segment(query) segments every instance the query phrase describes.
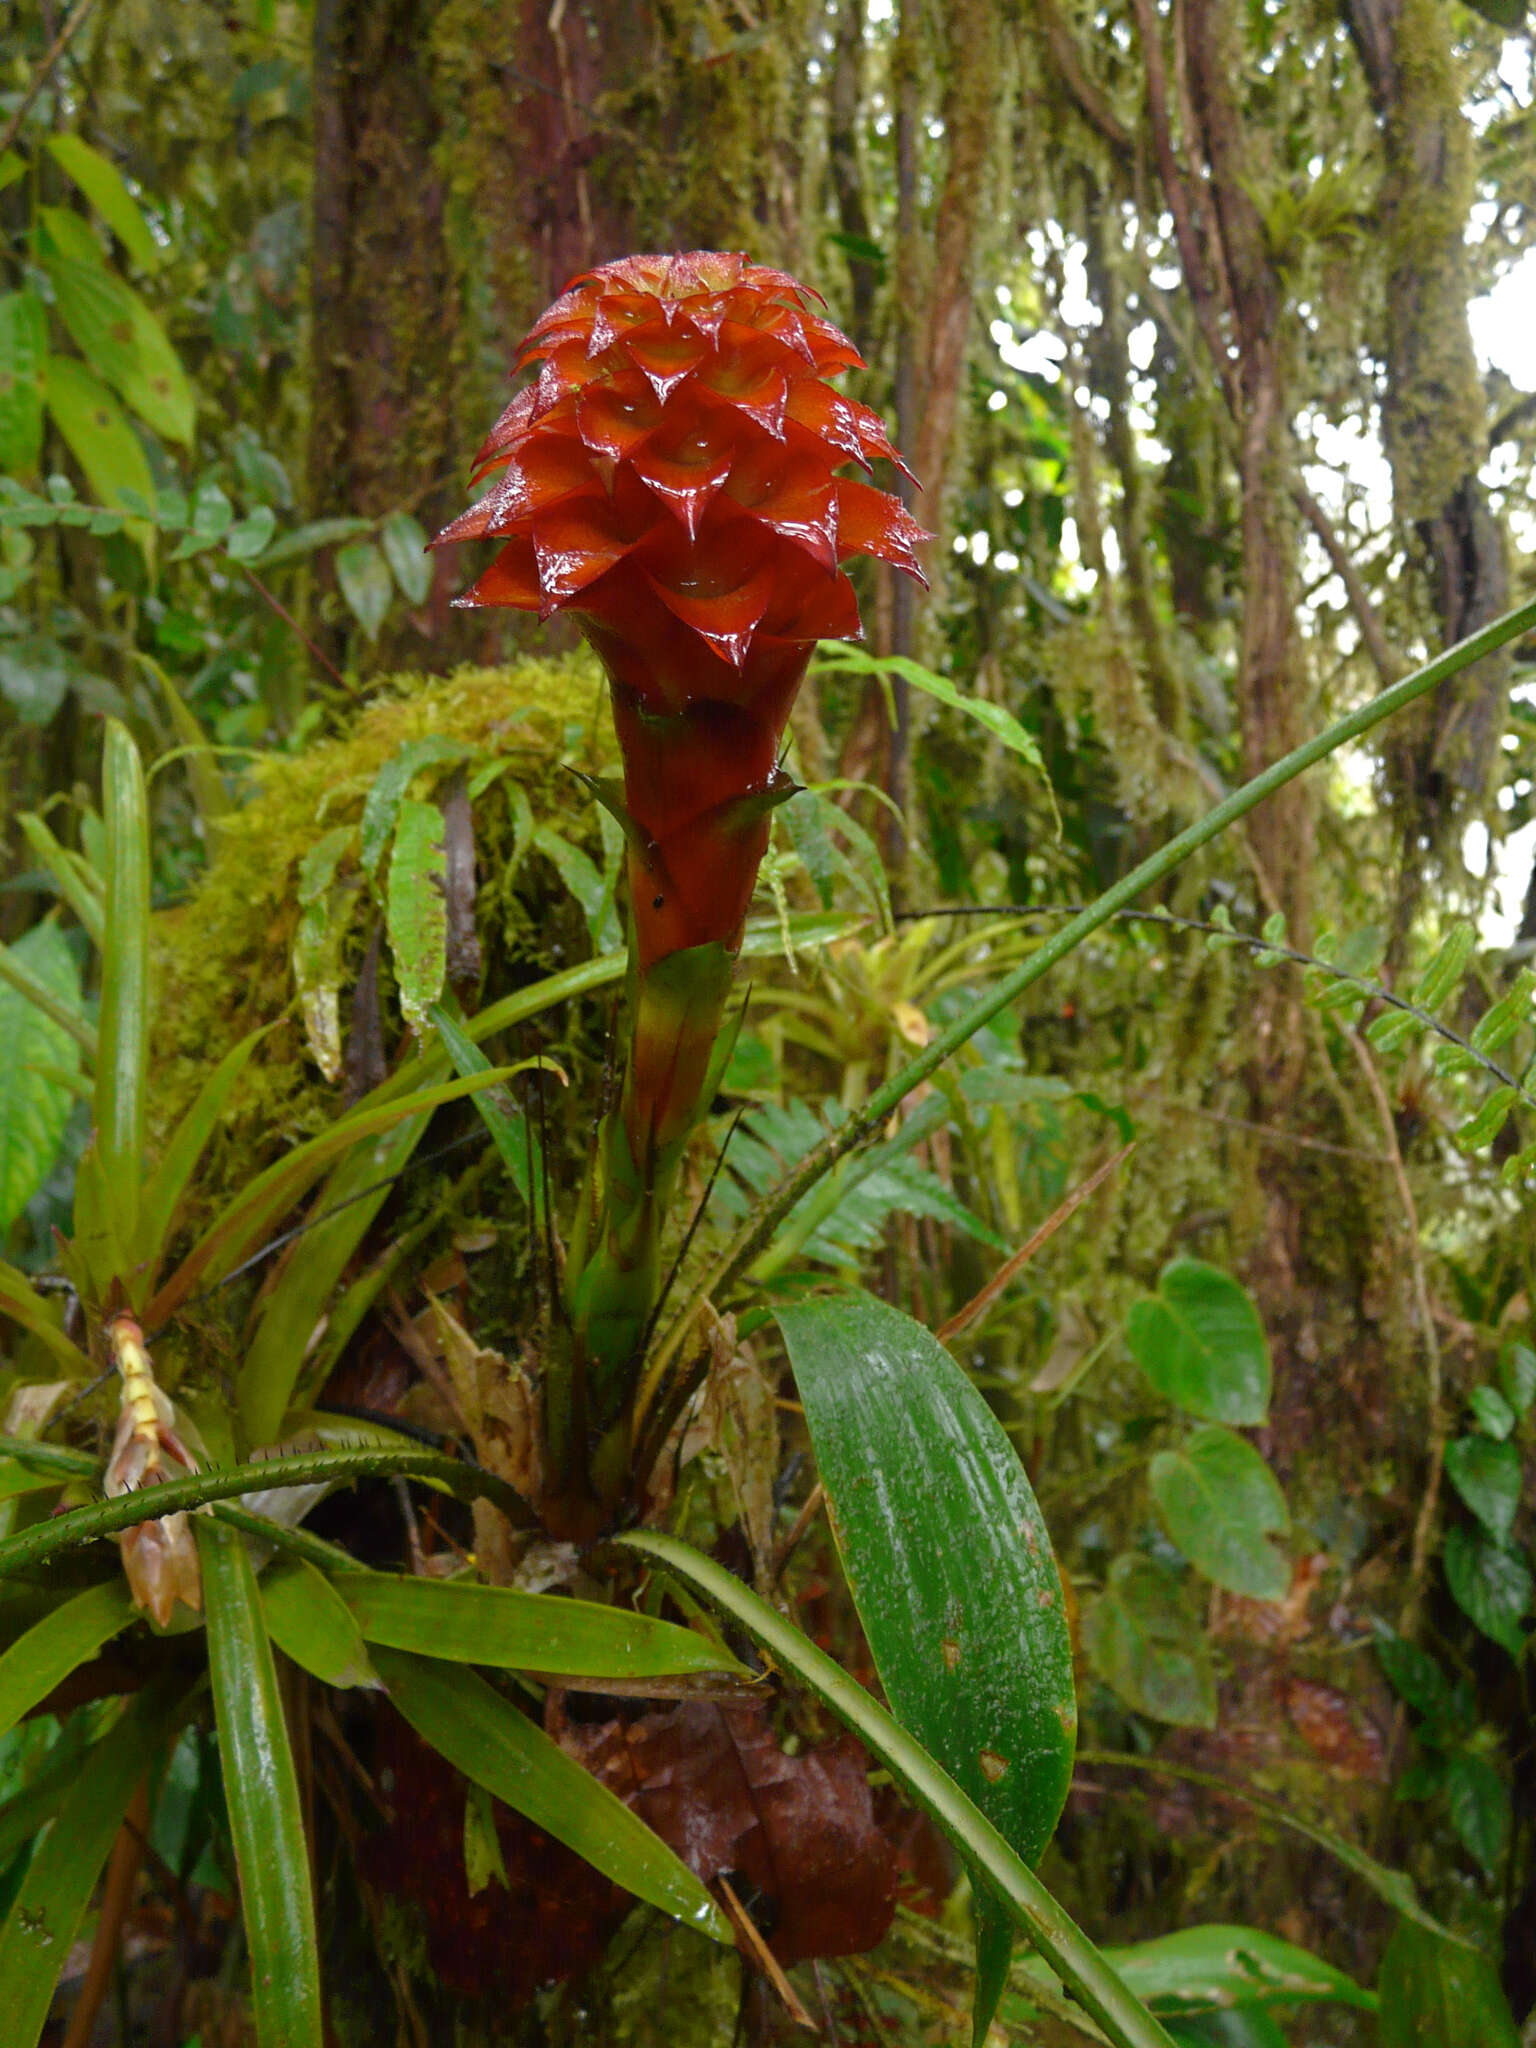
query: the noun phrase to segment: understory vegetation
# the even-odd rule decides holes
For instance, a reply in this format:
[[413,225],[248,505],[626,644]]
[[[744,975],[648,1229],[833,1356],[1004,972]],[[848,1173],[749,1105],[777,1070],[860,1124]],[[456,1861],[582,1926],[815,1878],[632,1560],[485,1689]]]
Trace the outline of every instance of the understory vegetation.
[[[0,2035],[20,2048],[711,2047],[772,2041],[1208,2048],[1529,2048],[1536,2039],[1536,998],[1531,30],[1520,0],[1187,0],[512,4],[512,0],[11,0],[0,50]],[[741,250],[812,287],[860,354],[826,419],[835,463],[888,433],[923,489],[877,458],[872,480],[923,522],[927,595],[901,574],[905,512],[848,559],[863,640],[821,637],[751,823],[768,835],[744,927],[658,956],[633,891],[658,843],[636,826],[604,670],[567,618],[452,605],[491,559],[479,540],[441,546],[527,330],[577,273],[638,251]],[[700,1067],[648,1181],[618,1141],[662,1003]]]

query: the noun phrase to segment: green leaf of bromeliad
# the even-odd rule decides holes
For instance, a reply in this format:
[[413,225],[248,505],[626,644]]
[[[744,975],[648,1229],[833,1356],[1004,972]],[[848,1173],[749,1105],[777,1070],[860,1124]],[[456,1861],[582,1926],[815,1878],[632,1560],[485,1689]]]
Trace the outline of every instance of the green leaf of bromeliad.
[[318,1958],[309,1855],[301,1817],[298,1788],[273,1658],[255,1578],[242,1536],[219,1521],[197,1517],[195,1526],[203,1571],[209,1662],[223,1774],[250,1958],[256,2034],[262,2048],[322,2048],[323,2035]]

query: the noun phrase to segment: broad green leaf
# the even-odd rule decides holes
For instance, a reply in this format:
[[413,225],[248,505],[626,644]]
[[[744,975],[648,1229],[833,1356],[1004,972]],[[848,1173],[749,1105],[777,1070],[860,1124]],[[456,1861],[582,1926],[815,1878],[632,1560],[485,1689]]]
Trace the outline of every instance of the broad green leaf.
[[380,769],[365,798],[361,826],[361,864],[367,875],[375,874],[394,833],[399,808],[416,776],[427,768],[467,759],[470,751],[464,744],[436,734],[403,743],[395,755]]
[[268,505],[257,505],[246,518],[231,526],[223,538],[224,550],[234,560],[244,562],[251,560],[262,553],[270,544],[276,529],[276,514]]
[[[990,1408],[931,1331],[866,1293],[851,1293],[779,1310],[778,1318],[804,1409],[840,1559],[882,1683],[893,1710],[1022,1856],[1037,1861],[1052,1835],[1070,1787],[1076,1724],[1070,1633],[1049,1536],[1016,1452]],[[977,1892],[978,1972],[975,2038],[985,2040],[1012,1943],[1004,1909],[983,1886]]]
[[[80,1073],[80,1048],[76,1039],[8,983],[0,982],[0,1166],[0,1242],[42,1183],[52,1165],[74,1098],[68,1079]],[[81,1004],[80,979],[73,952],[56,923],[36,925],[10,948],[10,957],[43,982],[61,1002],[78,1012]]]
[[339,549],[335,558],[336,576],[343,598],[370,641],[375,641],[392,602],[393,586],[388,566],[378,547],[369,541],[358,541]]
[[324,1683],[338,1688],[379,1687],[381,1682],[370,1661],[354,1615],[328,1577],[303,1559],[287,1559],[269,1568],[260,1582],[261,1605],[272,1640],[297,1664]]
[[1167,2033],[1050,1894],[1025,1861],[916,1738],[840,1666],[726,1568],[673,1537],[650,1531],[631,1531],[615,1541],[666,1571],[688,1589],[737,1622],[781,1667],[800,1681],[877,1756],[916,1805],[926,1813],[1006,1904],[1021,1930],[1117,2048],[1171,2048]]
[[418,606],[424,603],[431,589],[433,569],[430,555],[426,552],[428,539],[421,525],[408,513],[398,510],[383,521],[379,530],[379,539],[385,557],[401,592],[408,602]]
[[46,144],[52,155],[123,244],[136,265],[145,272],[157,269],[163,254],[116,166],[77,134],[52,135]]
[[37,210],[38,234],[36,240],[37,253],[45,261],[55,256],[103,269],[107,264],[101,243],[88,221],[70,208],[42,205]]
[[1169,2019],[1168,2031],[1179,2048],[1289,2048],[1286,2037],[1272,2013],[1263,2006],[1244,2005],[1226,2008],[1195,2018]]
[[147,804],[142,766],[137,747],[124,725],[114,718],[107,721],[103,766],[103,811],[106,833],[105,880],[105,939],[102,961],[100,1046],[96,1069],[94,1113],[96,1146],[107,1204],[107,1218],[121,1247],[129,1252],[137,1243],[144,1161],[145,1093],[149,1053],[150,854]]
[[1520,1093],[1512,1084],[1493,1089],[1475,1114],[1458,1127],[1456,1134],[1458,1142],[1474,1150],[1492,1142],[1502,1128]]
[[1497,1441],[1503,1441],[1511,1435],[1517,1420],[1515,1412],[1498,1389],[1486,1384],[1474,1388],[1468,1398],[1468,1403],[1478,1428],[1487,1436]]
[[1372,2012],[1377,2006],[1377,1996],[1339,1969],[1301,1947],[1264,1931],[1240,1925],[1209,1924],[1190,1927],[1136,1945],[1106,1948],[1105,1953],[1124,1980],[1155,2012],[1180,2015],[1205,2013],[1218,2006],[1332,2002]]
[[428,1010],[441,996],[445,982],[447,925],[445,827],[442,811],[437,805],[402,796],[398,809],[389,872],[386,905],[387,932],[404,1019],[419,1035],[425,1028]]
[[1508,1851],[1512,1827],[1510,1794],[1499,1774],[1483,1756],[1463,1751],[1447,1757],[1443,1780],[1451,1820],[1460,1841],[1482,1869],[1491,1883],[1496,1883]]
[[101,503],[126,509],[130,493],[152,502],[153,479],[144,450],[108,387],[72,357],[56,355],[47,358],[45,392],[49,413]]
[[[510,1094],[486,1089],[475,1096],[475,1103],[512,1182],[526,1204],[537,1212],[541,1167],[541,1153],[536,1131]],[[463,1077],[489,1070],[489,1062],[462,1026],[438,1004],[428,1012],[457,1071]]]
[[1517,973],[1513,984],[1481,1017],[1468,1038],[1474,1049],[1485,1054],[1494,1054],[1531,1018],[1533,993],[1536,989],[1536,973],[1523,966]]
[[1126,1323],[1126,1340],[1136,1361],[1156,1389],[1182,1409],[1204,1420],[1234,1424],[1262,1424],[1267,1418],[1272,1379],[1267,1340],[1255,1306],[1245,1289],[1230,1275],[1202,1261],[1179,1258],[1163,1268],[1156,1294],[1134,1304]]
[[10,2048],[35,2048],[46,2022],[54,1988],[68,1961],[76,1933],[136,1785],[152,1766],[167,1725],[165,1700],[160,1688],[150,1687],[136,1697],[114,1727],[86,1752],[52,1828],[38,1846],[0,1933],[0,1985],[4,1989],[5,2038]]
[[233,523],[233,507],[225,491],[215,479],[205,477],[197,486],[188,513],[189,528],[169,558],[173,561],[181,561],[211,549],[225,539]]
[[47,350],[47,326],[45,308],[36,293],[26,290],[0,295],[0,473],[32,472],[38,462],[41,446],[43,396]]
[[728,1922],[703,1885],[656,1834],[528,1718],[473,1671],[448,1667],[404,1652],[380,1649],[374,1657],[394,1705],[418,1735],[459,1770],[637,1897],[727,1946],[734,1940]]
[[1149,1483],[1171,1540],[1206,1577],[1228,1590],[1260,1599],[1281,1600],[1290,1587],[1289,1562],[1268,1538],[1288,1530],[1289,1518],[1282,1490],[1262,1457],[1247,1441],[1217,1424],[1198,1428],[1179,1449],[1161,1452],[1151,1460]]
[[1383,1634],[1376,1643],[1377,1654],[1390,1682],[1402,1698],[1422,1716],[1440,1714],[1450,1702],[1450,1688],[1437,1662],[1419,1646],[1393,1634]]
[[1512,1413],[1523,1417],[1536,1401],[1536,1351],[1524,1343],[1512,1342],[1506,1346],[1500,1356],[1498,1373],[1501,1388]]
[[1519,2037],[1494,1966],[1484,1955],[1405,1921],[1398,1926],[1383,1955],[1378,1975],[1380,1999],[1379,2026],[1382,2048],[1519,2048]]
[[1085,1609],[1082,1625],[1083,1644],[1093,1669],[1133,1710],[1175,1725],[1210,1728],[1216,1725],[1216,1682],[1208,1641],[1179,1574],[1156,1560],[1129,1552],[1113,1560],[1104,1591]]
[[[54,286],[57,311],[93,373],[112,384],[130,407],[157,433],[189,446],[193,438],[196,400],[184,368],[158,321],[137,293],[104,266],[60,256],[48,258],[46,268]],[[152,487],[143,495],[153,503]]]
[[0,156],[0,192],[4,190],[24,176],[27,168],[26,161],[15,150],[7,149]]
[[25,633],[0,643],[0,694],[25,725],[45,726],[53,719],[73,686],[84,678],[84,671],[68,647],[47,633]]
[[1457,1526],[1446,1534],[1443,1557],[1447,1580],[1456,1603],[1482,1632],[1503,1647],[1518,1663],[1524,1648],[1523,1620],[1533,1605],[1533,1579],[1524,1551],[1496,1543],[1481,1533]]
[[248,1034],[225,1053],[178,1124],[144,1193],[141,1221],[142,1239],[150,1258],[159,1264],[180,1204],[203,1151],[222,1118],[230,1098],[254,1050],[271,1026],[263,1026]]
[[249,1952],[256,2033],[262,2048],[323,2048],[323,2027],[310,1864],[286,1722],[254,1574],[243,1537],[219,1521],[198,1516],[195,1523],[203,1576],[209,1665],[224,1782]]
[[1495,1441],[1484,1435],[1468,1435],[1454,1439],[1446,1451],[1445,1470],[1460,1497],[1497,1543],[1505,1543],[1511,1535],[1522,1492],[1522,1458],[1513,1441]]
[[724,1673],[741,1679],[749,1676],[738,1661],[697,1632],[595,1602],[532,1594],[465,1581],[444,1581],[371,1573],[339,1577],[336,1588],[367,1641],[436,1658],[534,1672],[598,1678],[641,1678],[698,1673]]
[[492,1069],[488,1078],[449,1082],[408,1095],[367,1103],[276,1162],[242,1188],[159,1290],[147,1313],[149,1325],[159,1325],[201,1281],[222,1278],[252,1247],[274,1220],[296,1202],[338,1155],[396,1123],[505,1079],[509,1069]]
[[307,523],[277,538],[251,565],[263,572],[331,545],[371,531],[375,522],[358,516],[340,516]]
[[1411,999],[1417,1006],[1429,1011],[1436,1011],[1459,984],[1476,946],[1476,929],[1470,922],[1463,920],[1453,926],[1410,993]]
[[96,1655],[104,1643],[122,1631],[136,1616],[126,1583],[116,1578],[64,1601],[17,1640],[0,1658],[0,1734],[4,1734],[78,1667]]

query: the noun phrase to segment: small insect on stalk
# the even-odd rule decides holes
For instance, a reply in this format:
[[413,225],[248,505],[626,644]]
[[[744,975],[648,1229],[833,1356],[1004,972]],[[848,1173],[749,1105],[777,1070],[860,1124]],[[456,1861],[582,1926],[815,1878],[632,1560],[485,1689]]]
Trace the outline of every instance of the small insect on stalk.
[[[175,1477],[173,1467],[194,1474],[200,1467],[176,1431],[174,1406],[157,1382],[139,1323],[128,1313],[118,1313],[109,1320],[103,1333],[122,1382],[120,1413],[112,1451],[104,1477],[104,1492],[112,1498]],[[196,1613],[202,1609],[202,1586],[197,1550],[185,1511],[140,1523],[122,1533],[120,1540],[125,1574],[136,1605],[147,1610],[161,1627],[169,1624],[178,1598]]]

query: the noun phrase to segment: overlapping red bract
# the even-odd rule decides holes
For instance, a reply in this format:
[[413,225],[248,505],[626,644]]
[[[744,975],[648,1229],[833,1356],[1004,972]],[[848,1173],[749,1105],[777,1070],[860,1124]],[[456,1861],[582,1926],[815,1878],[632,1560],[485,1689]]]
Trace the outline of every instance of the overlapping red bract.
[[772,793],[784,727],[816,639],[858,634],[858,607],[842,562],[866,554],[919,577],[922,530],[897,499],[836,470],[897,456],[876,413],[832,389],[826,379],[862,361],[844,336],[811,308],[816,297],[790,277],[729,252],[629,257],[578,277],[537,323],[518,352],[518,366],[539,363],[538,378],[512,401],[479,454],[475,476],[495,479],[482,499],[438,536],[438,542],[497,537],[505,546],[458,603],[575,614],[608,672],[625,769],[625,805],[637,831],[629,865],[642,965],[680,948],[718,939],[735,948],[767,834],[766,809],[749,801]]

